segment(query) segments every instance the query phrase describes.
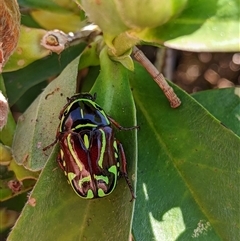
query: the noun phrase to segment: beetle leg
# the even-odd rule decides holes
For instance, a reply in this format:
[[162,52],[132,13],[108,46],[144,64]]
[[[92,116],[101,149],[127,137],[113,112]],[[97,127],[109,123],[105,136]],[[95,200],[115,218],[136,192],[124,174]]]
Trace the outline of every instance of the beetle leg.
[[[56,138],[52,143],[42,149],[44,152],[55,145],[55,143],[56,145],[59,139],[63,134],[58,132],[57,130]],[[58,129],[59,131],[59,128]]]
[[117,129],[122,130],[128,130],[139,129],[140,127],[139,126],[125,127],[122,126],[116,121],[111,117],[109,116],[107,116],[110,121]]
[[42,150],[45,151],[50,148],[54,146],[58,141],[57,137],[54,142],[53,142],[49,145],[43,148]]
[[117,140],[116,140],[119,151],[120,157],[120,173],[125,179],[130,190],[132,197],[130,201],[133,201],[131,200],[136,199],[133,188],[128,176],[127,171],[127,165],[126,158],[122,144]]
[[60,112],[58,117],[60,121],[61,119],[62,118],[67,107],[68,107],[72,100],[72,99],[68,97],[66,98],[67,100],[67,105],[66,103]]

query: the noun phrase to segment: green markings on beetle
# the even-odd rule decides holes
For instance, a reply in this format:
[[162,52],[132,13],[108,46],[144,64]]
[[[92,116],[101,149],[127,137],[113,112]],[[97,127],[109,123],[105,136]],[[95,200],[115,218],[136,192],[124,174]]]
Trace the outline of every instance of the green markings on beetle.
[[83,109],[81,108],[80,110],[81,118],[85,117],[84,116]]
[[[68,181],[76,194],[85,199],[90,199],[104,197],[112,193],[116,186],[120,171],[122,169],[122,173],[130,190],[133,199],[135,198],[130,180],[127,175],[126,164],[126,158],[121,144],[114,136],[113,125],[120,130],[127,130],[139,128],[135,126],[131,128],[124,128],[106,114],[102,108],[95,102],[95,97],[87,93],[83,94],[77,94],[68,99],[68,102],[60,113],[60,122],[56,136],[56,140],[47,147],[44,148],[44,150],[52,146],[58,141],[60,144],[60,152],[58,156],[58,162],[64,173],[67,177]],[[80,113],[76,114],[78,110]]]
[[98,180],[96,181],[102,180],[107,184],[109,184],[109,178],[107,176],[99,175],[94,175],[94,179]]
[[111,166],[108,170],[110,172],[114,174],[115,175],[117,175],[117,169],[116,165]]
[[99,197],[103,197],[107,195],[106,194],[103,190],[104,189],[99,188],[98,191],[98,195]]
[[66,163],[64,159],[64,154],[62,149],[60,149],[60,154],[62,161],[63,168],[64,167],[66,167]]
[[[68,179],[70,184],[74,190],[77,195],[79,195],[79,194],[73,184],[73,181],[77,175],[75,173],[69,172],[67,176],[68,176]],[[85,177],[80,180],[79,181],[79,185],[80,189],[83,189],[83,184],[86,183],[91,183],[91,179],[90,175],[86,177]],[[90,199],[94,198],[93,190],[89,189],[88,188],[86,196],[81,196],[81,197],[86,199]]]
[[69,150],[73,158],[76,162],[76,163],[79,168],[81,172],[83,168],[81,162],[78,157],[76,153],[73,148],[73,146],[71,142],[71,134],[68,134],[67,138],[67,142]]
[[84,144],[87,150],[89,147],[89,139],[87,135],[85,133],[84,136]]
[[116,159],[117,157],[118,159],[118,155],[117,150],[118,150],[117,143],[115,140],[113,144],[115,150],[114,154]]
[[99,105],[95,102],[91,100],[92,101],[88,100],[87,101],[97,110],[98,110],[107,122],[107,124],[110,124],[110,122],[106,114]]
[[74,174],[76,173],[68,172],[66,176],[67,176],[68,180],[68,182],[72,187],[76,194],[78,194],[76,189],[74,187],[73,182],[74,178],[78,175]]
[[[94,175],[94,177],[97,181],[98,184],[100,182],[98,181],[103,181],[107,186],[109,183],[109,178],[107,176],[99,175]],[[101,185],[98,185],[98,195],[99,197],[103,197],[107,195],[106,194],[102,188],[100,187],[99,186]]]
[[76,131],[80,128],[96,128],[97,126],[98,125],[87,123],[89,124],[82,124],[78,125],[74,128],[72,128],[72,131]]
[[71,172],[70,171],[67,175],[68,178],[71,183],[72,181],[76,176],[76,174]]
[[84,182],[85,183],[90,183],[91,181],[91,176],[89,175],[85,177],[82,177],[79,181],[79,187],[82,188]]
[[102,144],[100,152],[100,157],[98,163],[98,165],[102,168],[103,168],[104,154],[104,153],[106,149],[106,137],[105,132],[101,129],[99,129],[102,134]]
[[87,194],[86,198],[89,199],[93,199],[94,198],[94,194],[92,190],[90,188],[87,192]]
[[115,187],[117,182],[118,172],[117,167],[118,166],[114,165],[112,166],[107,170],[112,173],[113,173],[116,178],[114,179],[113,190]]

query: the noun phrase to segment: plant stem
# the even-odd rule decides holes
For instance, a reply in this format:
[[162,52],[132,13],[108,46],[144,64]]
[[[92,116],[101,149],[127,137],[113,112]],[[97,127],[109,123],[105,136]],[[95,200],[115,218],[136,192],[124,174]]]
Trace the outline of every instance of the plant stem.
[[145,68],[152,77],[154,80],[162,90],[169,101],[172,108],[176,108],[181,105],[181,101],[180,100],[175,93],[173,89],[169,85],[162,74],[156,69],[156,68],[148,59],[143,53],[141,50],[139,50],[136,46],[134,47],[133,48],[133,55],[136,60]]

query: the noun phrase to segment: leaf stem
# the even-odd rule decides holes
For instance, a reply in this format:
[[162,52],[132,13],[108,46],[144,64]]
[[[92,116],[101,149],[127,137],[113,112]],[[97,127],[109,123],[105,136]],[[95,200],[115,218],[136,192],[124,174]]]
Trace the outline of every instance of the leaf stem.
[[181,102],[177,95],[175,93],[173,89],[169,85],[162,74],[156,69],[156,68],[148,59],[143,53],[141,50],[139,50],[135,45],[133,48],[133,55],[136,60],[145,68],[152,77],[154,80],[162,90],[169,101],[172,108],[176,108],[180,106],[181,104]]

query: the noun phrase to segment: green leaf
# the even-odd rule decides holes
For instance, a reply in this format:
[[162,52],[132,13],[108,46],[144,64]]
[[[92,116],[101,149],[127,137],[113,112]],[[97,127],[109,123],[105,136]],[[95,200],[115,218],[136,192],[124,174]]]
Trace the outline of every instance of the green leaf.
[[79,16],[79,13],[73,14],[73,12],[69,11],[60,12],[41,10],[35,10],[30,12],[32,17],[39,25],[48,30],[56,29],[60,29],[65,32],[74,32],[79,31],[80,28],[83,27],[83,23],[81,23],[81,20]]
[[224,89],[217,89],[198,92],[197,92],[191,95],[199,102],[213,115],[218,119],[228,128],[229,128],[235,133],[239,136],[240,136],[240,127],[239,129],[240,124],[239,120],[240,114],[240,88],[226,88]]
[[1,232],[6,229],[14,225],[15,221],[17,220],[18,214],[17,212],[12,210],[8,210],[4,208],[1,208],[0,211],[0,232]]
[[228,52],[240,50],[239,25],[239,0],[202,0],[200,1],[188,1],[188,5],[178,18],[176,18],[159,27],[147,30],[139,35],[142,40],[156,44],[164,45],[168,47],[178,49],[190,51],[221,51]]
[[42,82],[59,74],[67,65],[70,62],[78,56],[82,52],[86,45],[85,43],[81,43],[81,44],[71,47],[62,52],[60,56],[54,53],[50,56],[36,61],[24,68],[17,71],[6,73],[3,74],[7,91],[10,106],[16,103],[25,92],[34,86]]
[[36,9],[41,9],[53,12],[57,12],[64,13],[69,12],[69,10],[76,13],[80,11],[80,9],[75,1],[69,0],[40,0],[42,1],[36,0],[18,0],[18,2],[20,6],[30,8],[35,10]]
[[19,5],[22,6],[33,8],[39,9],[37,8],[44,9],[51,11],[64,11],[64,8],[63,8],[56,3],[56,1],[50,0],[40,0],[42,1],[36,0],[18,0]]
[[[57,166],[56,158],[58,150],[56,145],[31,195],[30,200],[36,201],[36,206],[32,206],[28,203],[25,207],[18,221],[8,239],[10,241],[19,240],[19,237],[24,237],[24,241],[33,240],[56,240],[60,241],[75,240],[94,240],[102,241],[129,240],[129,234],[131,227],[132,208],[134,204],[129,202],[131,198],[130,192],[124,178],[120,179],[115,191],[109,196],[101,199],[89,200],[84,200],[78,197],[67,183],[63,173]],[[114,63],[109,59],[105,50],[101,54],[100,58],[101,62],[101,72],[93,88],[92,87],[91,93],[97,92],[97,101],[104,109],[109,114],[123,125],[130,126],[134,125],[136,121],[134,106],[128,79],[128,71],[119,63]],[[136,158],[136,131],[123,132],[116,135],[123,144],[126,154],[128,163],[130,180],[135,172]],[[34,220],[29,227],[29,220]]]
[[[90,241],[100,240],[128,240],[121,238],[125,231],[125,222],[129,222],[127,218],[128,214],[123,202],[119,207],[119,199],[122,200],[127,198],[122,196],[121,189],[127,189],[124,179],[121,179],[118,187],[120,190],[117,195],[115,192],[107,198],[91,200],[84,200],[78,197],[67,183],[63,173],[57,166],[56,160],[57,147],[50,157],[46,167],[42,173],[37,184],[34,189],[29,200],[35,200],[36,204],[34,207],[27,203],[18,221],[8,239],[12,241],[17,240],[24,235],[24,241],[33,240],[56,240],[60,241],[75,240],[82,240],[86,239]],[[34,220],[29,229],[29,222],[26,220]]]
[[98,51],[99,47],[99,43],[100,42],[96,41],[88,45],[88,47],[84,49],[84,50],[81,55],[79,64],[79,68],[80,70],[86,68],[90,66],[98,66],[100,64],[99,61]]
[[111,56],[111,59],[115,61],[119,62],[126,68],[131,71],[135,70],[134,69],[134,64],[132,59],[130,55],[131,55],[132,49],[130,49],[130,50],[123,54],[124,55],[118,56]]
[[137,119],[141,129],[138,134],[138,146],[139,154],[138,163],[137,196],[134,214],[133,230],[134,240],[191,240],[196,237],[200,240],[238,240],[239,232],[239,212],[240,207],[239,200],[240,191],[239,174],[239,159],[240,139],[225,127],[191,97],[173,85],[173,87],[183,103],[178,109],[171,109],[165,97],[145,71],[137,65],[131,82],[137,110]]
[[[12,109],[16,111],[18,113],[24,113],[27,109],[33,102],[42,92],[43,89],[45,89],[48,83],[48,81],[43,81],[35,85],[26,91],[16,103],[12,107]],[[33,82],[35,82],[34,80]],[[20,96],[20,93],[19,94]]]
[[[16,124],[11,112],[9,110],[7,123],[4,127],[0,132],[0,141],[4,144],[8,146],[10,146],[12,145],[13,137],[16,126]],[[7,97],[6,93],[6,89],[4,83],[4,79],[3,81],[2,73],[0,76],[0,89],[5,97]]]
[[60,76],[51,82],[42,93],[32,104],[23,115],[19,118],[15,134],[12,149],[13,147],[13,153],[18,164],[22,164],[28,169],[37,171],[43,167],[47,158],[46,153],[44,153],[42,149],[54,141],[57,128],[59,123],[58,116],[62,108],[66,102],[66,98],[73,95],[75,92],[76,86],[77,70],[79,58],[77,58],[69,64],[60,75]]
[[[24,166],[17,165],[16,161],[13,159],[12,159],[10,164],[9,166],[9,170],[14,172],[16,179],[20,181],[21,182],[26,181],[24,180],[32,179],[36,181],[39,175],[39,173],[37,172],[32,172],[23,167]],[[29,189],[29,185],[27,188]]]
[[[102,93],[97,99],[97,100],[108,114],[122,125],[126,127],[136,126],[136,112],[129,81],[129,71],[118,62],[111,61],[107,53],[107,47],[100,53],[101,72],[90,93]],[[123,144],[128,164],[128,174],[132,182],[136,180],[136,173],[137,143],[136,130],[134,131],[124,131],[116,133],[117,138]],[[117,188],[117,192],[120,196],[116,202],[116,206],[124,206],[125,216],[122,216],[122,222],[121,229],[124,230],[121,237],[112,240],[128,240],[132,222],[132,213],[133,203],[128,202],[131,198],[129,190],[118,186]],[[118,218],[113,221],[111,225],[118,226]]]
[[21,26],[20,33],[20,37],[18,43],[18,44],[14,52],[10,57],[5,67],[4,68],[4,72],[14,71],[25,67],[31,63],[37,60],[45,57],[49,55],[51,52],[42,46],[41,46],[40,42],[42,38],[47,32],[47,31],[43,29],[29,28],[22,25]]
[[[5,200],[10,199],[19,194],[25,192],[29,191],[33,186],[34,182],[32,179],[36,180],[38,175],[37,173],[33,173],[28,170],[27,170],[22,166],[17,165],[15,161],[12,156],[11,150],[9,147],[5,146],[0,143],[0,202],[4,201]],[[17,180],[22,183],[21,188],[21,189],[16,192],[12,190],[10,186],[10,182],[14,181]]]

